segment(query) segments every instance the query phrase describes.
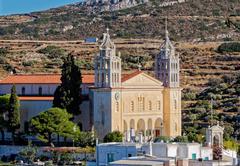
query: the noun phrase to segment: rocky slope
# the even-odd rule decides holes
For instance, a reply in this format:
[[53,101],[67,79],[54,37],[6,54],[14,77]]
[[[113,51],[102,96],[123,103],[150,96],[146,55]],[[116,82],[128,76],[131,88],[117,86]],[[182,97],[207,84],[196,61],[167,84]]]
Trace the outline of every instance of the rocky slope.
[[[168,16],[169,24],[169,30],[173,41],[212,41],[235,40],[240,40],[240,35],[239,31],[240,27],[240,5],[239,0],[193,0],[183,1],[149,0],[149,2],[125,9],[113,11],[100,11],[103,6],[109,6],[109,3],[102,3],[104,5],[88,3],[86,5],[80,4],[69,5],[58,8],[45,11],[32,13],[25,15],[17,15],[5,17],[0,17],[0,39],[19,39],[52,40],[76,40],[83,39],[90,36],[100,37],[107,27],[111,28],[111,33],[115,34],[115,37],[122,38],[142,38],[161,39],[164,34],[164,20],[166,16]],[[113,2],[120,3],[120,1],[111,1]],[[228,19],[231,21],[229,25]],[[121,1],[122,3],[127,1]]]

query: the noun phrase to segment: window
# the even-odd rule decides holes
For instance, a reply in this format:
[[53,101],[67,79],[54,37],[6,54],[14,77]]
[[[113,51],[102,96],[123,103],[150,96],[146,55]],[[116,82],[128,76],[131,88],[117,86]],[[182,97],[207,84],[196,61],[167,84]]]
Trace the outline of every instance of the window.
[[119,112],[119,102],[116,102],[116,112]]
[[25,87],[22,87],[22,91],[21,89],[22,95],[25,95]]
[[107,156],[107,162],[109,163],[114,161],[114,154],[112,153],[108,153]]
[[153,102],[149,101],[149,110],[152,110],[152,103]]
[[103,85],[104,81],[105,83],[104,73],[102,73],[102,81],[101,79]]
[[134,112],[134,101],[131,101],[130,106],[131,113],[132,112]]
[[139,111],[144,111],[145,109],[145,98],[143,97],[138,97]]
[[195,160],[196,160],[197,156],[196,157],[196,153],[193,153],[192,155],[192,159]]
[[161,101],[158,101],[157,104],[157,109],[160,110],[161,110]]
[[38,91],[40,92],[38,92],[41,97],[42,93],[42,86],[41,88],[40,86]]

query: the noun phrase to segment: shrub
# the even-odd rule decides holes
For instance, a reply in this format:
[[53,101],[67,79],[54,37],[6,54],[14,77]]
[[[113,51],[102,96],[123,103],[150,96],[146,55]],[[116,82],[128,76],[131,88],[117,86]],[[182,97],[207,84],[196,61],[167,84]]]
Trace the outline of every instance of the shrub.
[[111,132],[107,134],[104,138],[104,142],[122,142],[123,136],[123,134],[122,133],[118,131],[113,131],[115,132]]
[[189,93],[184,93],[183,96],[183,100],[195,100],[196,98],[196,94],[192,92],[187,92]]
[[45,54],[48,58],[52,59],[57,58],[62,58],[65,54],[66,56],[66,54],[65,50],[55,46],[48,46],[42,49],[38,50],[38,54],[39,53]]
[[222,79],[218,78],[210,78],[208,81],[207,85],[210,86],[214,86],[218,85],[222,83]]
[[229,84],[234,81],[235,77],[231,75],[225,75],[221,78],[223,79],[224,83],[228,83]]
[[5,48],[0,48],[0,56],[5,56],[8,52],[9,51]]
[[222,53],[223,52],[240,52],[240,43],[238,42],[235,42],[231,43],[224,43],[219,46],[217,50],[217,51]]
[[188,137],[186,136],[177,136],[174,140],[174,142],[178,142],[187,143],[188,141]]
[[22,65],[26,67],[27,66],[33,66],[34,64],[34,62],[32,61],[25,61],[21,63],[23,64]]
[[237,144],[237,142],[231,139],[230,140],[224,141],[224,148],[227,149],[236,150],[237,148],[240,144]]
[[165,142],[169,142],[171,140],[170,137],[164,136],[159,136],[155,138],[154,141],[155,142],[163,142],[161,141]]

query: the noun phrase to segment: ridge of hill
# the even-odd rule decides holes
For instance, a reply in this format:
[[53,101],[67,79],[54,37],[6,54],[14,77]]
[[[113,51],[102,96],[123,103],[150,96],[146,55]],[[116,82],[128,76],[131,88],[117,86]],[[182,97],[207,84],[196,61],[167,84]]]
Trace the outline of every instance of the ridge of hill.
[[112,11],[99,11],[93,12],[92,8],[96,7],[96,5],[93,6],[78,4],[69,5],[40,12],[34,12],[29,14],[0,17],[0,39],[20,39],[43,40],[76,40],[83,39],[90,36],[100,37],[108,26],[116,38],[142,38],[161,39],[164,34],[164,20],[167,15],[168,17],[168,24],[172,40],[177,41],[212,41],[235,40],[240,40],[240,23],[240,5],[239,0],[189,0],[183,1],[149,0],[149,2],[125,9]]

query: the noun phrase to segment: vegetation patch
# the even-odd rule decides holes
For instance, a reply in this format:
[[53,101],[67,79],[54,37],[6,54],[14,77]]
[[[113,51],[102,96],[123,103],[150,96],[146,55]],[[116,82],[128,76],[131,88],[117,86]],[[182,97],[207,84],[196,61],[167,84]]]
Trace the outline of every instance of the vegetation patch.
[[222,53],[223,52],[240,52],[240,42],[234,42],[232,43],[224,43],[219,46],[217,50],[217,51]]

